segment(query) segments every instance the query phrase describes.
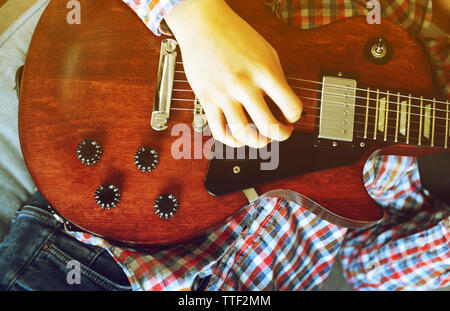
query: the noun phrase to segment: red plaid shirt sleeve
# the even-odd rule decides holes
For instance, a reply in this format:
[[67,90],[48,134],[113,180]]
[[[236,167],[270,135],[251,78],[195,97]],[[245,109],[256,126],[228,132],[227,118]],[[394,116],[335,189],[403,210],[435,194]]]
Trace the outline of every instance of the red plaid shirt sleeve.
[[170,30],[162,23],[164,18],[170,11],[173,8],[178,4],[185,0],[121,0],[125,3],[134,11],[144,23],[155,35],[159,35],[164,34],[170,35]]
[[[346,18],[356,16],[367,16],[369,12],[368,1],[362,0],[321,0],[317,1],[297,0],[269,0],[265,2],[271,7],[274,14],[284,22],[294,27],[301,29],[310,29]],[[381,10],[381,17],[391,20],[412,34],[418,34],[428,27],[431,21],[432,5],[432,1],[428,0],[380,0]]]

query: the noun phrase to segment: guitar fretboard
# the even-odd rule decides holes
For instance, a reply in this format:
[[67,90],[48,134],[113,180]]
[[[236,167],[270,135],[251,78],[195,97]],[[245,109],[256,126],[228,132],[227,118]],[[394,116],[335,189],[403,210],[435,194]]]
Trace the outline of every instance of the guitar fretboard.
[[388,90],[384,90],[367,88],[358,90],[356,98],[356,110],[355,127],[357,137],[361,139],[382,141],[419,146],[442,148],[448,148],[450,141],[450,123],[449,119],[450,111],[449,103],[434,99],[430,99],[397,93]]

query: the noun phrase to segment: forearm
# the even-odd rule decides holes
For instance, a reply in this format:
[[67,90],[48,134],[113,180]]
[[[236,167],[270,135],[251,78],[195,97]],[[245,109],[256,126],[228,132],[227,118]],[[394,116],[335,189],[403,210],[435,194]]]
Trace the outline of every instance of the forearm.
[[[223,30],[224,30],[230,26],[226,24],[229,16],[234,13],[228,6],[224,0],[187,0],[175,7],[165,16],[165,21],[176,37],[178,35],[182,37],[194,35],[191,29],[201,29],[206,32],[216,31],[211,29],[210,30],[211,25],[216,25]],[[207,23],[209,27],[204,27]],[[213,19],[214,23],[210,23]]]

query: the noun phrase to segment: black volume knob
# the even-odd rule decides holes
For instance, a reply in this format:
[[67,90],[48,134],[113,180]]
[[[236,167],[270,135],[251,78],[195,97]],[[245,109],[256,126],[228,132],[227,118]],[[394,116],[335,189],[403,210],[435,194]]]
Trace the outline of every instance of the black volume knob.
[[78,145],[76,149],[76,154],[79,160],[85,165],[91,166],[99,161],[103,153],[103,151],[102,147],[98,142],[91,140],[82,140]]
[[161,218],[166,219],[171,218],[175,215],[178,210],[179,203],[177,199],[174,195],[170,194],[160,194],[156,199],[154,203],[154,210],[157,215]]
[[143,147],[139,148],[135,155],[135,164],[138,169],[139,170],[143,172],[149,172],[155,169],[159,163],[159,157],[158,153],[154,150],[148,147]]
[[108,210],[114,208],[119,203],[121,196],[121,194],[119,188],[113,185],[109,185],[105,184],[106,185],[100,185],[97,189],[95,193],[95,199],[98,205],[103,208]]

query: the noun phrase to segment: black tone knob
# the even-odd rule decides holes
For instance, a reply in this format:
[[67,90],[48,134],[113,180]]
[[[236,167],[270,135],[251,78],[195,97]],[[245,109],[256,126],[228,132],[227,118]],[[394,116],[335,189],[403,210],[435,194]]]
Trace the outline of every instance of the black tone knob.
[[139,148],[135,155],[135,164],[138,169],[139,170],[143,172],[149,172],[155,169],[159,163],[159,157],[158,153],[154,150],[148,147],[143,147]]
[[156,199],[154,203],[154,209],[156,214],[161,218],[166,219],[171,218],[175,215],[178,210],[179,203],[177,199],[174,195],[170,194],[160,194]]
[[95,193],[95,199],[98,205],[103,208],[108,210],[114,208],[119,203],[121,196],[121,194],[119,188],[113,185],[105,184],[104,185],[100,185],[97,189]]
[[98,142],[91,140],[82,140],[78,145],[76,149],[76,154],[79,160],[85,165],[91,166],[99,161],[103,153],[103,151],[102,147]]

